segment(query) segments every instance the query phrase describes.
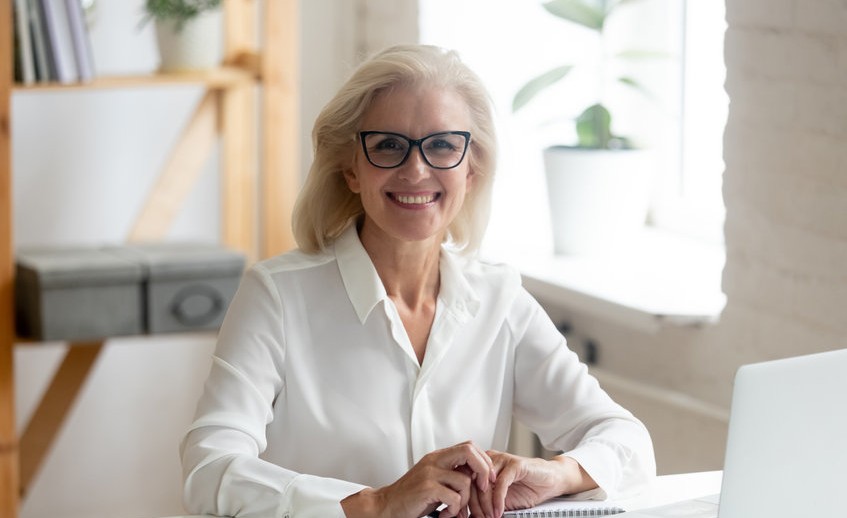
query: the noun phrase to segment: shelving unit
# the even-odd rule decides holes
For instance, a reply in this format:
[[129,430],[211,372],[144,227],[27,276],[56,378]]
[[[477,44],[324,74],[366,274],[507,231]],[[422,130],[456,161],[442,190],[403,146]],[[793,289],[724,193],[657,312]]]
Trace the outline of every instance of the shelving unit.
[[[299,73],[299,8],[297,0],[228,0],[224,3],[226,26],[224,65],[209,72],[142,76],[101,77],[89,83],[74,85],[38,85],[23,87],[13,84],[13,20],[11,2],[0,2],[0,516],[11,518],[18,516],[19,500],[24,496],[75,398],[106,341],[73,343],[23,434],[19,438],[15,427],[13,350],[19,341],[14,332],[14,248],[13,231],[11,101],[14,91],[68,91],[86,89],[154,88],[177,84],[204,85],[206,92],[175,146],[128,237],[128,241],[162,238],[195,182],[203,162],[216,139],[221,141],[221,241],[255,259],[274,255],[294,247],[289,220],[299,182]],[[256,49],[257,33],[262,35],[261,45]],[[256,20],[263,20],[260,32]]]

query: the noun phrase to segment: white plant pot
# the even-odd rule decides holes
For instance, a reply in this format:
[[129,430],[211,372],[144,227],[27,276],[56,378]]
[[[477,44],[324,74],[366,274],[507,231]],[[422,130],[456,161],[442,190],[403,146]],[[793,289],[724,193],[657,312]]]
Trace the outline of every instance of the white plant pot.
[[177,72],[203,70],[215,68],[221,63],[223,44],[223,21],[221,9],[211,11],[207,11],[187,21],[178,32],[175,22],[170,20],[155,20],[157,42],[161,59],[160,66],[160,72]]
[[544,156],[555,253],[565,255],[576,255],[596,252],[631,235],[644,225],[648,213],[653,163],[650,152],[642,150],[593,150],[555,146],[544,150]]

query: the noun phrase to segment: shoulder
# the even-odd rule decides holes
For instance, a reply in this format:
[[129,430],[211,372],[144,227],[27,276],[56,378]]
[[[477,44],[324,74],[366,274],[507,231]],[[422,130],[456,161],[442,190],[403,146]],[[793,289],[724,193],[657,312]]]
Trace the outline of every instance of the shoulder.
[[458,260],[462,270],[469,282],[485,286],[492,286],[502,288],[515,288],[521,286],[521,279],[520,274],[517,269],[510,265],[503,263],[493,262],[477,258],[464,258],[459,256]]
[[471,257],[450,253],[449,262],[455,270],[460,273],[461,281],[474,297],[484,305],[488,304],[506,310],[518,299],[522,297],[521,293],[523,291],[520,274],[517,269],[508,264],[495,262],[475,257]]
[[287,284],[302,282],[309,277],[315,276],[319,277],[323,275],[326,267],[334,267],[335,257],[332,253],[324,252],[313,254],[303,252],[298,249],[256,262],[246,270],[242,279],[242,289],[249,290],[267,290],[273,292],[281,292]]
[[517,268],[509,264],[481,259],[467,259],[463,268],[465,277],[476,293],[480,300],[490,302],[489,310],[500,308],[505,322],[515,333],[520,334],[524,332],[526,326],[540,315],[547,315],[536,299],[523,287],[521,274]]
[[261,304],[265,301],[278,310],[293,302],[302,301],[304,294],[319,293],[332,280],[331,270],[337,271],[334,254],[328,253],[309,254],[296,249],[252,264],[244,273],[239,286],[239,298],[251,300],[250,305]]
[[325,251],[314,254],[306,253],[297,249],[255,263],[250,269],[261,276],[283,276],[287,274],[295,274],[298,272],[305,272],[313,269],[322,267],[336,260],[335,256],[330,252]]

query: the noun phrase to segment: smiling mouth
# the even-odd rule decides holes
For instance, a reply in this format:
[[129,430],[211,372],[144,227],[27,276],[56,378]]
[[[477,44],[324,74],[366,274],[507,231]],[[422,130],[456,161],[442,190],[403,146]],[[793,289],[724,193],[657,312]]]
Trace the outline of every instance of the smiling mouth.
[[429,204],[435,201],[440,197],[440,193],[434,193],[426,195],[404,195],[389,193],[388,195],[392,200],[405,205],[420,205],[420,206]]

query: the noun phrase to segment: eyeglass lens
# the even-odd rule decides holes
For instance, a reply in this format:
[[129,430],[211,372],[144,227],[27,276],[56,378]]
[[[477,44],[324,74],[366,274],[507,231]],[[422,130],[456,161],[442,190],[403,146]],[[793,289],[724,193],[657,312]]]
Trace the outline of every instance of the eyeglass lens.
[[362,132],[363,145],[367,158],[373,165],[383,168],[391,168],[399,166],[405,161],[414,145],[419,146],[425,160],[430,166],[441,169],[448,169],[458,166],[463,159],[468,143],[469,134],[465,132],[446,132],[433,134],[416,141],[402,135],[384,132]]

